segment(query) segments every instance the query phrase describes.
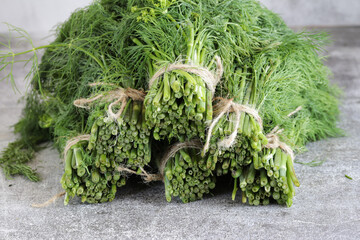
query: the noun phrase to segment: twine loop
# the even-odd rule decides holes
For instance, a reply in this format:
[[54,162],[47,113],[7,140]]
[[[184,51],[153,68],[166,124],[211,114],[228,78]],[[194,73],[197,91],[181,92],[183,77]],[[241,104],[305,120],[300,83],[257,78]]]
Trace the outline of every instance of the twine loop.
[[[109,117],[115,121],[119,118],[125,107],[126,103],[129,98],[133,99],[135,101],[143,101],[145,97],[145,92],[138,90],[130,88],[123,88],[119,87],[114,90],[109,91],[106,93],[102,93],[90,98],[81,98],[74,101],[73,104],[77,107],[86,109],[90,109],[90,104],[97,100],[101,99],[111,103],[108,107],[107,113]],[[105,85],[116,87],[116,85],[109,83],[96,82],[88,85],[92,87],[98,86]],[[120,103],[121,101],[121,106],[119,110],[115,114],[112,107]]]
[[159,176],[161,179],[162,181],[164,178],[164,171],[167,163],[171,158],[175,156],[175,155],[179,150],[187,148],[198,149],[202,149],[202,145],[199,139],[195,139],[185,142],[179,142],[172,145],[167,152],[160,161],[159,168]]
[[279,135],[285,129],[279,129],[279,127],[277,125],[271,132],[266,135],[266,137],[268,140],[268,144],[264,146],[266,147],[264,148],[274,149],[279,148],[283,150],[286,153],[290,155],[292,160],[294,160],[295,156],[293,150],[286,144],[280,140]]
[[[202,156],[204,156],[208,150],[210,144],[210,140],[212,136],[212,132],[216,125],[220,120],[226,112],[227,113],[234,112],[236,117],[235,122],[235,128],[231,134],[222,140],[217,143],[219,149],[227,149],[231,147],[236,141],[240,120],[241,112],[247,113],[252,116],[262,129],[262,119],[259,114],[257,110],[245,105],[242,105],[234,102],[233,99],[226,99],[220,98],[219,97],[220,101],[215,107],[218,113],[217,117],[213,120],[209,127],[207,136],[205,144],[202,151]],[[294,160],[295,156],[293,151],[290,146],[280,140],[279,135],[285,129],[279,129],[279,126],[276,126],[271,132],[266,135],[268,142],[265,146],[267,148],[274,149],[278,147],[291,156],[292,161]],[[300,111],[303,107],[299,106],[292,112],[287,115],[288,118]]]
[[203,156],[209,150],[210,140],[212,136],[212,132],[216,125],[225,113],[234,112],[236,116],[235,124],[235,128],[233,132],[227,137],[218,143],[218,148],[230,148],[235,142],[238,131],[240,120],[241,112],[246,113],[254,117],[254,118],[259,124],[262,129],[262,120],[257,110],[254,109],[248,106],[236,103],[231,99],[225,99],[221,98],[220,102],[215,106],[217,110],[218,114],[216,118],[212,122],[209,127],[205,145],[203,149],[202,154]]
[[64,161],[65,161],[67,154],[67,153],[71,148],[73,146],[77,144],[78,142],[83,141],[89,141],[90,139],[90,135],[88,134],[84,134],[86,135],[80,135],[72,138],[68,140],[64,149]]
[[173,63],[166,66],[160,69],[153,75],[149,81],[149,90],[155,81],[157,79],[165,73],[170,72],[174,70],[182,70],[187,72],[192,73],[198,76],[204,81],[207,86],[207,88],[211,91],[212,95],[214,95],[216,87],[220,80],[223,74],[223,67],[220,56],[215,56],[216,66],[216,74],[212,73],[209,69],[196,65],[189,64]]
[[[275,126],[273,130],[265,136],[268,140],[268,144],[264,146],[266,147],[265,148],[273,149],[278,148],[278,147],[291,156],[292,161],[294,161],[295,157],[295,155],[293,151],[290,146],[281,141],[278,135],[284,131],[284,129],[280,129],[279,126]],[[301,110],[302,110],[302,106],[299,106],[292,112],[287,115],[287,117],[290,117],[295,114]]]

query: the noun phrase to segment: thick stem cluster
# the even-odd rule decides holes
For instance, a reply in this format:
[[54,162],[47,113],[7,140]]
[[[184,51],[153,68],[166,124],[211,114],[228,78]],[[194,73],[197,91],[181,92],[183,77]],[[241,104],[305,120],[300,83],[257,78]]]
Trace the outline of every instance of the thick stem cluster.
[[150,128],[153,128],[153,136],[155,140],[162,140],[167,139],[170,141],[175,139],[182,141],[197,137],[204,138],[205,134],[206,122],[212,120],[212,96],[210,91],[205,87],[205,83],[198,77],[194,77],[188,73],[182,70],[174,70],[174,72],[166,73],[158,79],[156,84],[151,87],[145,99],[146,113],[146,119]]
[[145,123],[145,111],[142,102],[128,100],[124,110],[119,118],[115,120],[108,117],[99,117],[92,126],[91,131],[90,140],[78,144],[73,146],[66,156],[65,167],[65,172],[61,180],[61,184],[66,191],[65,203],[67,204],[70,197],[79,196],[85,202],[93,203],[111,201],[114,199],[117,188],[126,185],[126,173],[117,171],[119,166],[127,168],[140,174],[143,168],[150,163],[151,157],[150,132]]
[[178,197],[185,203],[203,198],[204,194],[209,194],[211,189],[215,188],[216,178],[209,169],[206,168],[206,163],[200,156],[196,150],[192,149],[182,149],[177,152],[174,157],[168,160],[164,172],[165,194],[167,201],[171,201],[172,197]]

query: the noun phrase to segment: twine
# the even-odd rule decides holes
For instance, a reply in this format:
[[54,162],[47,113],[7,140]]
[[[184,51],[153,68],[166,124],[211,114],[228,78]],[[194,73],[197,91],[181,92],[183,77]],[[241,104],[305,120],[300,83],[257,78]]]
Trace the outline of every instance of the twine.
[[[294,153],[290,146],[281,141],[278,135],[282,132],[284,131],[284,129],[280,129],[279,126],[275,126],[273,130],[265,136],[268,140],[268,144],[264,146],[266,147],[265,148],[273,149],[278,148],[278,147],[291,156],[292,161],[294,161],[295,157]],[[302,110],[302,106],[299,106],[292,112],[287,115],[287,117],[290,117],[295,114],[301,110]]]
[[[104,95],[103,94],[99,94],[91,98],[82,98],[78,99],[73,102],[74,105],[79,108],[90,109],[90,107],[86,105],[88,105],[93,102],[99,99],[104,97]],[[116,85],[111,83],[96,82],[94,83],[87,84],[91,87],[102,86],[106,85],[108,86],[117,87]],[[110,90],[109,94],[111,92]],[[111,97],[111,94],[110,95]]]
[[74,105],[79,108],[90,109],[89,105],[88,107],[87,105],[103,97],[103,96],[104,95],[100,94],[95,96],[94,97],[85,99],[85,98],[78,99],[73,102]]
[[92,83],[87,84],[91,87],[101,86],[105,86],[118,87],[116,84],[103,82],[95,82],[93,83]]
[[67,154],[67,153],[70,149],[70,148],[76,144],[81,141],[89,141],[90,139],[90,135],[88,134],[84,134],[86,135],[80,135],[75,137],[68,140],[66,145],[64,149],[64,161],[65,161]]
[[163,75],[164,73],[173,71],[174,70],[181,70],[198,75],[206,84],[208,89],[211,91],[212,95],[214,95],[216,87],[222,76],[223,72],[223,66],[221,60],[219,56],[215,56],[216,64],[217,69],[215,74],[214,74],[209,70],[206,68],[199,66],[190,64],[186,64],[174,63],[160,69],[153,75],[149,81],[149,90],[151,87],[156,79]]
[[[262,127],[262,120],[258,113],[258,111],[245,105],[238,104],[233,102],[233,99],[225,99],[219,98],[220,102],[216,106],[219,112],[218,116],[214,119],[209,128],[205,144],[202,153],[203,157],[208,150],[210,144],[210,140],[212,136],[212,132],[214,128],[224,114],[231,112],[235,112],[236,117],[235,124],[235,128],[233,132],[229,136],[222,140],[217,143],[218,147],[221,149],[226,149],[231,147],[235,143],[239,125],[240,121],[240,113],[243,112],[253,116],[255,120],[259,123],[261,129]],[[276,126],[271,132],[266,135],[267,140],[268,138],[268,144],[264,147],[272,149],[278,148],[278,147],[291,156],[292,161],[294,160],[295,156],[293,151],[290,146],[280,140],[279,135],[285,129],[279,129],[279,126]],[[292,112],[287,115],[288,118],[300,111],[303,107],[299,106]]]
[[53,203],[58,199],[66,194],[65,190],[64,192],[59,193],[55,195],[51,198],[43,203],[39,204],[32,204],[31,206],[35,208],[43,208],[48,206]]
[[139,175],[142,176],[144,181],[148,183],[148,182],[157,181],[163,180],[161,175],[159,174],[150,174],[145,171],[142,167],[138,167],[143,171],[140,174],[133,170],[122,166],[118,166],[117,171],[122,172],[127,172],[133,174]]
[[[167,162],[180,150],[186,148],[190,148],[201,149],[202,147],[200,140],[192,140],[187,142],[180,142],[173,145],[164,156],[161,160],[158,174],[150,174],[145,171],[142,167],[138,167],[143,171],[140,174],[133,170],[122,166],[118,166],[117,171],[122,172],[127,172],[133,174],[139,175],[143,177],[144,182],[148,183],[154,181],[164,181],[164,170]],[[33,204],[30,206],[37,208],[43,208],[48,206],[53,203],[59,198],[65,195],[67,192],[62,192],[55,195],[51,198],[45,202],[40,204]],[[67,148],[70,149],[73,142],[77,142],[75,144],[79,141],[84,140],[86,135],[82,135],[84,136],[79,136],[68,141]]]
[[279,129],[279,127],[277,125],[271,132],[266,135],[266,137],[268,140],[268,144],[264,146],[266,147],[264,148],[274,149],[279,147],[281,149],[286,153],[290,155],[292,160],[294,160],[295,156],[293,150],[288,145],[281,141],[278,135],[279,134],[285,129]]
[[[99,94],[91,98],[83,98],[75,100],[73,104],[78,107],[87,109],[91,108],[88,105],[96,100],[101,99],[108,101],[113,101],[108,107],[107,113],[109,117],[115,121],[119,118],[125,107],[127,100],[130,98],[136,101],[143,101],[145,97],[145,92],[130,88],[125,89],[120,87],[116,89],[111,91],[110,91],[105,94]],[[82,135],[70,140],[65,148],[64,152],[64,156],[66,157],[67,151],[74,145],[78,142],[82,140],[90,141],[90,135]],[[142,174],[138,174],[144,177],[145,181],[148,182],[157,180],[157,176],[152,174],[148,174],[144,169],[140,167],[143,172]],[[93,87],[105,85],[112,86],[116,86],[115,84],[99,82],[91,83],[90,82],[89,86]],[[117,170],[120,172],[126,172],[134,174],[137,174],[136,172],[130,169],[123,167],[119,166]],[[115,113],[113,111],[113,106],[119,104],[121,101],[121,106],[119,110]]]
[[302,106],[297,107],[293,112],[292,112],[287,115],[288,118],[289,116],[289,118],[293,115],[300,111],[301,109],[302,111]]
[[185,148],[202,149],[202,145],[199,139],[194,139],[193,140],[185,142],[179,142],[171,146],[168,151],[163,157],[160,162],[159,167],[159,174],[161,177],[161,179],[164,179],[164,170],[168,161],[173,157],[174,157],[176,153],[180,150]]
[[[91,109],[88,105],[97,100],[102,99],[109,102],[113,101],[108,107],[107,113],[110,118],[116,121],[120,116],[124,109],[127,101],[129,97],[135,101],[143,101],[145,97],[145,92],[130,88],[125,89],[120,87],[116,89],[111,91],[110,91],[105,94],[99,94],[93,97],[89,98],[81,98],[74,101],[73,104],[77,107],[87,109]],[[98,82],[91,83],[88,85],[92,87],[104,85],[112,86],[116,86],[115,84]],[[113,111],[113,106],[119,104],[121,101],[121,108],[115,114]]]
[[140,167],[143,173],[139,174],[135,171],[131,169],[126,168],[122,166],[120,166],[116,169],[120,172],[127,172],[132,174],[136,174],[142,176],[145,182],[160,181],[164,181],[164,170],[168,161],[175,156],[176,153],[180,150],[185,148],[202,149],[202,145],[199,139],[194,139],[193,140],[185,142],[179,142],[175,144],[172,145],[167,152],[160,161],[159,168],[159,170],[157,174],[151,174],[147,173],[144,169]]
[[201,142],[197,139],[186,142],[180,142],[175,144],[171,146],[167,152],[160,161],[159,168],[159,173],[155,174],[150,174],[145,171],[142,167],[138,167],[142,170],[142,173],[140,174],[133,170],[122,166],[118,166],[117,171],[122,172],[126,172],[142,176],[144,181],[148,183],[148,182],[157,181],[164,181],[164,170],[168,161],[180,150],[186,148],[202,149],[202,147]]
[[222,99],[216,106],[219,112],[218,116],[213,120],[209,127],[205,145],[203,149],[202,154],[203,156],[208,151],[213,130],[216,125],[224,114],[230,112],[235,112],[236,118],[234,131],[227,137],[223,140],[217,143],[219,148],[230,148],[235,142],[238,131],[239,124],[240,120],[240,116],[241,112],[247,113],[253,117],[259,124],[262,129],[262,120],[257,110],[254,109],[245,105],[242,105],[234,102],[233,99]]

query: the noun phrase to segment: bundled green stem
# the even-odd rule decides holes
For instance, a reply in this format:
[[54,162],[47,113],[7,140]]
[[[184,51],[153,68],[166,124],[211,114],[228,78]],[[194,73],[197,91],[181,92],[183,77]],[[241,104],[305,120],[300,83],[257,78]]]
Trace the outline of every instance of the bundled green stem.
[[[119,172],[119,166],[133,170],[140,174],[143,168],[150,163],[151,157],[150,132],[145,123],[145,110],[141,101],[134,101],[130,99],[124,103],[125,107],[119,118],[115,120],[100,114],[105,111],[97,110],[93,111],[90,117],[96,118],[92,126],[91,131],[90,139],[82,144],[73,146],[71,151],[66,154],[65,165],[65,172],[61,182],[69,197],[79,196],[84,201],[91,203],[111,201],[114,199],[117,188],[125,185],[127,172]],[[103,107],[108,110],[108,104],[98,103],[96,109]],[[113,106],[115,108],[121,108],[121,104]],[[65,203],[67,205],[69,198],[65,197]]]
[[185,203],[203,198],[204,194],[209,194],[211,190],[215,188],[216,178],[209,169],[206,168],[206,161],[200,157],[198,150],[192,149],[180,149],[175,155],[167,161],[164,171],[165,195],[168,202],[172,201],[172,197],[178,197]]
[[[31,89],[26,98],[26,106],[22,118],[16,126],[16,132],[20,134],[20,140],[8,146],[0,160],[0,164],[6,175],[21,173],[36,181],[34,171],[23,165],[34,156],[32,150],[41,142],[52,140],[62,153],[68,139],[81,134],[91,134],[89,141],[81,142],[71,149],[72,157],[67,156],[64,176],[61,182],[67,193],[65,202],[75,195],[90,203],[113,200],[117,187],[126,184],[125,174],[116,171],[117,167],[124,167],[139,173],[151,162],[151,149],[160,150],[165,139],[171,143],[198,138],[204,143],[208,127],[220,111],[214,103],[220,99],[225,99],[255,110],[262,120],[262,125],[253,115],[243,112],[239,115],[235,110],[226,111],[211,133],[209,150],[201,157],[188,148],[176,154],[166,167],[165,181],[166,197],[169,200],[176,195],[186,202],[201,198],[215,183],[215,176],[231,174],[235,181],[233,199],[241,189],[242,200],[254,205],[268,204],[271,199],[291,205],[295,185],[299,185],[295,175],[293,163],[279,146],[269,150],[266,136],[277,126],[283,129],[280,137],[293,151],[301,152],[307,142],[338,135],[340,131],[335,127],[338,114],[338,90],[330,85],[328,79],[329,71],[319,55],[326,40],[325,34],[293,33],[277,15],[266,9],[254,0],[197,0],[145,1],[99,0],[85,8],[76,10],[66,22],[58,27],[55,42],[36,48],[26,33],[19,29],[14,29],[32,44],[30,50],[19,53],[12,52],[10,44],[1,44],[5,51],[0,52],[0,71],[11,71],[3,76],[13,79],[12,68],[19,55],[32,53]],[[109,104],[98,101],[89,110],[76,108],[73,104],[75,100],[100,94],[108,94],[115,86],[122,89],[130,88],[148,92],[144,103],[131,100],[126,100],[126,106],[118,120],[107,114]],[[177,68],[167,72],[166,68],[180,63],[210,72],[223,72],[210,86],[204,77],[188,69]],[[41,48],[46,49],[39,65],[37,54]],[[288,114],[300,106],[302,110],[289,118]],[[221,71],[216,67],[217,58],[221,59],[223,67]],[[120,111],[122,98],[113,108]],[[95,82],[102,83],[94,88],[88,85]],[[185,166],[177,166],[175,161],[184,162]],[[164,74],[156,75],[161,69],[165,69]],[[224,144],[234,132],[232,140]]]

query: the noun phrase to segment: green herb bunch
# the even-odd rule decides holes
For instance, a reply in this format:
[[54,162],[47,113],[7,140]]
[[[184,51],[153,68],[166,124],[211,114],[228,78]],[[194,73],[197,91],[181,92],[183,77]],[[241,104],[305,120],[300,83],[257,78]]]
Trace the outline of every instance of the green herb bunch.
[[[233,198],[240,188],[244,199],[255,205],[269,203],[271,199],[291,205],[294,193],[293,184],[298,185],[289,154],[279,148],[267,148],[267,135],[277,126],[284,130],[277,136],[297,153],[303,151],[307,142],[338,135],[341,131],[335,126],[338,115],[338,90],[329,84],[328,77],[330,73],[319,54],[327,40],[326,34],[321,33],[295,32],[287,27],[280,17],[262,6],[256,0],[130,0],[97,0],[87,7],[74,12],[68,20],[57,28],[55,41],[46,46],[36,47],[24,53],[33,52],[35,61],[39,50],[46,49],[39,64],[33,60],[31,89],[26,98],[27,107],[15,129],[30,152],[41,142],[52,141],[62,154],[68,140],[79,135],[91,134],[89,141],[73,147],[73,157],[66,160],[66,171],[62,183],[70,196],[78,195],[89,202],[112,200],[116,190],[115,169],[123,164],[140,174],[142,168],[157,162],[164,153],[164,146],[197,138],[205,145],[209,125],[221,111],[215,107],[219,99],[231,99],[234,103],[244,105],[257,111],[262,120],[261,126],[250,114],[242,112],[237,129],[235,112],[229,111],[225,113],[210,134],[210,147],[208,151],[189,149],[182,150],[170,158],[163,173],[167,200],[178,195],[185,202],[198,199],[215,187],[216,176],[231,175],[234,181]],[[73,104],[75,100],[95,96],[118,88],[131,88],[146,92],[145,102],[141,103],[127,101],[132,106],[123,111],[124,121],[113,120],[107,124],[108,112],[101,101],[94,101],[88,109],[78,108]],[[171,64],[184,64],[216,74],[219,70],[216,58],[221,60],[221,79],[213,87],[200,75],[187,70],[166,70]],[[12,52],[10,42],[0,56],[0,70],[11,69],[4,77],[12,79],[11,67],[16,61],[16,56],[22,54]],[[19,155],[18,150],[10,144],[2,158],[1,164],[7,175],[24,171],[6,171],[12,163],[17,164],[16,160],[6,156]],[[227,138],[235,129],[237,133],[235,143],[230,147],[224,148],[219,146],[219,142]],[[90,160],[80,169],[72,163],[76,155],[80,160],[80,154]],[[90,182],[94,174],[99,174],[99,179],[105,179],[95,192],[94,181]],[[106,154],[104,171],[96,161]],[[116,181],[125,182],[124,175],[116,173]],[[12,28],[28,40],[28,35],[20,29]],[[161,69],[165,69],[165,73],[149,82]],[[96,87],[88,86],[92,83],[104,83]],[[71,178],[76,171],[77,182]],[[301,110],[289,116],[299,106]],[[105,166],[108,159],[111,166]]]

